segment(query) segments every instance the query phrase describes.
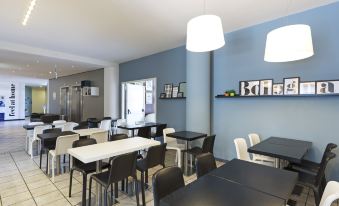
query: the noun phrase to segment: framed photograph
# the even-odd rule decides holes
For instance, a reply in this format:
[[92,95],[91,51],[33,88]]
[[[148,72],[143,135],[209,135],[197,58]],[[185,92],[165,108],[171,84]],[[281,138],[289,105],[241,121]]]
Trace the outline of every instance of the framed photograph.
[[153,93],[151,92],[146,92],[146,104],[153,104]]
[[326,81],[317,81],[316,84],[316,94],[322,95],[335,94],[339,94],[339,80],[330,80]]
[[240,95],[243,96],[257,96],[259,95],[260,85],[260,81],[258,80],[254,81],[240,81],[239,87]]
[[183,97],[183,92],[178,92],[178,94],[177,98],[183,98],[184,96]]
[[166,95],[166,98],[171,98],[172,96],[172,92],[173,84],[165,84],[164,87],[164,91]]
[[316,91],[316,83],[314,82],[301,82],[300,85],[300,94],[306,95],[304,94],[310,94],[315,95]]
[[298,77],[293,77],[291,78],[284,78],[284,95],[299,95],[299,88],[300,84],[299,86],[300,78]]
[[186,97],[186,82],[180,82],[179,85],[179,92],[183,93],[183,97]]
[[160,93],[160,98],[163,98],[161,99],[166,98],[166,93]]
[[179,86],[173,86],[172,91],[172,98],[177,98],[179,90]]
[[153,80],[147,80],[145,84],[146,91],[152,91],[153,89]]
[[280,83],[276,84],[273,84],[273,95],[278,95],[276,96],[280,95],[283,95],[284,93],[284,84]]
[[260,90],[260,95],[263,96],[272,95],[272,91],[273,79],[268,79],[264,80],[260,80],[260,87],[259,92]]

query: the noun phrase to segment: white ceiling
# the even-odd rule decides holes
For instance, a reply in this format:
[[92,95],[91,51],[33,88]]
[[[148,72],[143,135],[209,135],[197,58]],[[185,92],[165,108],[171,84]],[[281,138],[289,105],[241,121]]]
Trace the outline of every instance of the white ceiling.
[[[64,69],[66,74],[100,68],[115,62],[120,63],[183,45],[186,37],[186,24],[190,18],[203,13],[203,0],[72,0],[37,0],[36,5],[26,26],[23,27],[21,23],[31,0],[0,0],[0,23],[1,27],[0,38],[0,71],[3,72],[1,64],[15,65],[25,71],[24,65],[31,64],[32,75],[44,75],[56,64],[60,65],[60,70]],[[206,0],[206,12],[218,15],[223,19],[224,32],[228,32],[281,17],[287,15],[287,2],[290,2],[288,13],[294,13],[338,1],[335,0],[221,0]],[[45,63],[35,64],[36,58]],[[79,65],[78,69],[70,68],[74,64]],[[36,48],[39,52],[33,52]],[[25,48],[23,52],[20,48]],[[19,52],[28,53],[26,55]]]

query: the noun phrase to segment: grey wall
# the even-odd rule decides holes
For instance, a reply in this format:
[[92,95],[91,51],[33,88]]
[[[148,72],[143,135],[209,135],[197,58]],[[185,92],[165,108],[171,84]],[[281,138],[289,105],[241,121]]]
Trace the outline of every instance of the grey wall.
[[[273,29],[286,25],[286,19],[281,19],[233,32],[225,35],[227,43],[222,49],[216,51],[214,57],[214,95],[221,94],[228,89],[238,89],[239,80],[257,80],[269,78],[273,78],[275,83],[282,82],[284,77],[301,77],[302,81],[339,79],[339,28],[337,24],[339,17],[339,2],[329,5],[288,17],[288,24],[304,23],[310,25],[312,29],[313,40],[315,55],[308,59],[287,63],[270,63],[264,62],[264,55],[266,34]],[[313,160],[320,161],[323,150],[327,143],[332,142],[339,144],[339,97],[314,97],[282,98],[252,98],[230,99],[214,99],[214,125],[213,130],[217,135],[215,147],[215,153],[218,158],[229,159],[236,157],[233,139],[239,137],[247,138],[247,134],[253,132],[259,133],[263,139],[273,136],[292,138],[306,140],[313,142],[313,148],[306,157]],[[339,180],[339,158],[337,157],[331,164],[327,172],[330,177]]]
[[173,127],[177,130],[181,130],[185,129],[186,114],[185,113],[185,99],[169,100],[162,100],[158,98],[163,89],[165,83],[173,83],[178,86],[180,82],[186,81],[186,52],[185,47],[181,47],[149,56],[139,59],[120,64],[120,70],[119,72],[120,82],[144,79],[156,77],[157,79],[157,121],[160,122],[167,123],[169,127]]
[[[49,113],[53,113],[60,114],[60,87],[71,85],[79,85],[82,80],[90,80],[93,87],[94,86],[99,87],[99,96],[87,96],[83,97],[83,120],[84,120],[90,117],[103,118],[104,114],[104,69],[98,69],[98,70],[87,72],[77,74],[58,78],[59,79],[53,79],[49,80],[49,92],[48,96],[49,100]],[[53,100],[53,92],[56,92],[56,100]]]

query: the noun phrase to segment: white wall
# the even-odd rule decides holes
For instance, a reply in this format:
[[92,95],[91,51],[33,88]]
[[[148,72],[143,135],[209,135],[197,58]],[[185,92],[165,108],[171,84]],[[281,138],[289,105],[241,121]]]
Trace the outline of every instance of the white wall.
[[113,118],[119,118],[119,65],[117,64],[115,65],[110,67],[104,68],[104,116],[108,116]]

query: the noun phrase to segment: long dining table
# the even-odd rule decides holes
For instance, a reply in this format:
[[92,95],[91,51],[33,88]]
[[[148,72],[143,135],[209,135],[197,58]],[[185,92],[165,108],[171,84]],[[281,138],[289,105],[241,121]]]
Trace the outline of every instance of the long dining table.
[[[84,163],[96,162],[96,172],[99,173],[102,171],[101,164],[102,166],[102,160],[112,157],[132,152],[147,149],[150,147],[155,146],[160,144],[160,142],[155,140],[138,137],[131,138],[120,140],[109,142],[102,143],[91,145],[80,147],[68,149],[68,153],[74,158],[78,159]],[[101,189],[97,187],[96,193],[97,201],[98,205],[101,205]]]

